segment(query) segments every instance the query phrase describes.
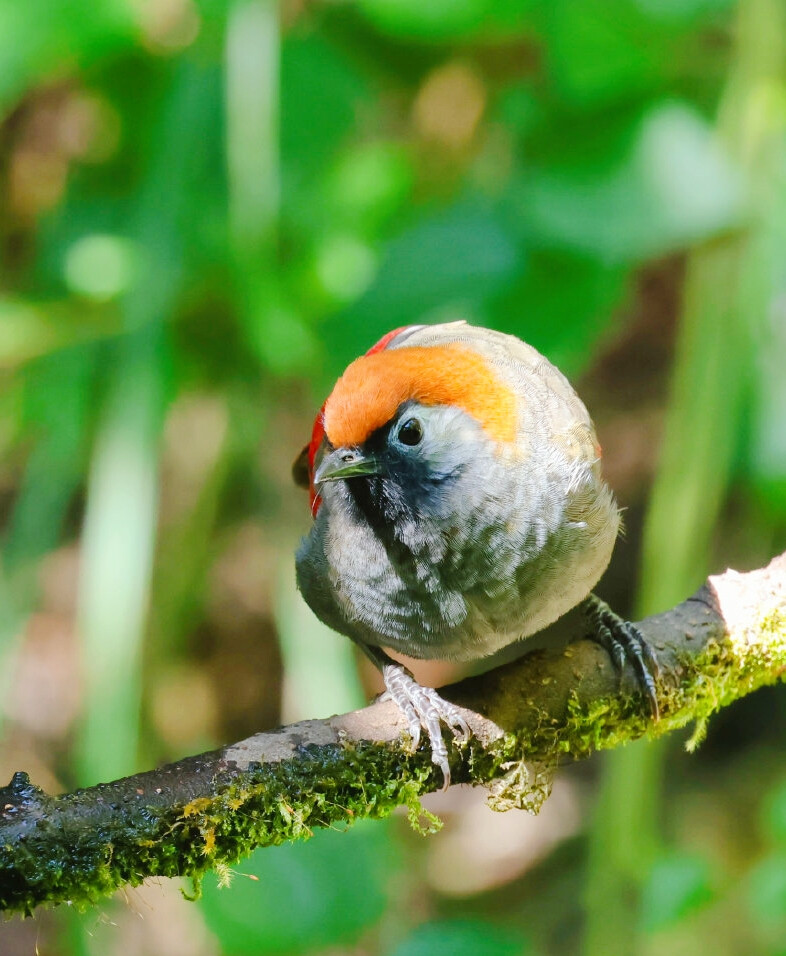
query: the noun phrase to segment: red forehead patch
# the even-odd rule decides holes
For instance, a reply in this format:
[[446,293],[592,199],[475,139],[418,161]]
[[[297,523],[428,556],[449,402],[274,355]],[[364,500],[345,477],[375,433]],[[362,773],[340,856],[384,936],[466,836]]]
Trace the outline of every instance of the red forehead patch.
[[[321,503],[321,498],[317,493],[313,481],[313,477],[316,455],[325,435],[324,418],[324,402],[314,422],[310,442],[308,446],[308,459],[310,483],[310,500],[312,516],[316,516]],[[390,331],[371,347],[365,355],[370,355],[384,350],[398,334],[411,326],[403,326]]]
[[389,422],[403,402],[413,400],[425,405],[456,405],[474,417],[496,441],[510,442],[515,439],[517,422],[515,396],[509,387],[503,383],[481,355],[458,343],[441,346],[421,347],[414,346],[369,353],[353,362],[338,381],[324,407],[324,426],[328,438],[334,447],[359,446],[376,430]]

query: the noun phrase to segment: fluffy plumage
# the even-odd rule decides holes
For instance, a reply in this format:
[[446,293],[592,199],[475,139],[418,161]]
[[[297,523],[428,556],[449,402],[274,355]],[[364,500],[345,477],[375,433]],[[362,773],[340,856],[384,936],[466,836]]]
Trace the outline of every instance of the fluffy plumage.
[[[327,400],[301,461],[300,478],[317,481],[313,527],[297,551],[297,581],[306,601],[323,621],[360,644],[383,669],[387,685],[405,711],[422,689],[401,691],[402,671],[380,649],[386,647],[419,658],[477,659],[543,628],[587,596],[609,562],[619,523],[617,507],[600,473],[600,451],[588,412],[563,375],[534,349],[514,337],[458,322],[397,330],[347,368]],[[415,707],[419,721],[429,728],[435,759],[447,774],[447,760],[434,737],[434,725]]]

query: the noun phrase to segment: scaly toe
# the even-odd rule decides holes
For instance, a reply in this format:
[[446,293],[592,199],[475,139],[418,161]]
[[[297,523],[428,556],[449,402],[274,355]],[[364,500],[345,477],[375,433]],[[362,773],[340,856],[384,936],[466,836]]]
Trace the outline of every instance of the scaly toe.
[[441,769],[444,781],[443,791],[449,787],[451,778],[447,748],[442,735],[442,722],[449,727],[456,740],[464,742],[470,738],[470,728],[457,708],[442,698],[433,688],[423,687],[399,664],[386,664],[383,669],[383,677],[389,694],[406,718],[413,743],[413,750],[417,748],[421,734],[421,728],[426,731],[430,743],[433,763]]
[[656,681],[660,673],[660,668],[651,647],[637,627],[632,623],[621,618],[607,604],[592,594],[584,602],[583,610],[592,629],[594,639],[610,654],[616,670],[621,673],[626,663],[630,663],[633,668],[639,688],[647,699],[650,712],[654,720],[658,720],[660,716],[657,694]]

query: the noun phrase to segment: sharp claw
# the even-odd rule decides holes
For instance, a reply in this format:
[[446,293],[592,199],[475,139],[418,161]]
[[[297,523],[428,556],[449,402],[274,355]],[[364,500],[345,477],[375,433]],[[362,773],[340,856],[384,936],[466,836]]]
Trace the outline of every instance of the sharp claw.
[[409,731],[412,743],[411,744],[412,753],[418,749],[420,743],[422,727],[416,715],[413,719],[409,719]]
[[441,726],[443,722],[449,727],[455,739],[464,742],[470,739],[470,728],[456,707],[441,698],[434,689],[422,686],[399,664],[386,664],[383,668],[383,676],[389,695],[395,702],[407,720],[414,751],[420,743],[421,728],[426,731],[431,747],[433,763],[441,769],[443,777],[443,791],[449,787],[451,778],[447,748],[443,739]]
[[658,663],[650,646],[636,626],[630,622],[626,622],[625,633],[628,641],[627,650],[633,659],[640,685],[645,689],[649,702],[653,718],[658,721],[660,715],[655,682],[655,678],[659,676],[660,670]]
[[438,759],[432,755],[432,762],[440,768],[443,776],[443,784],[441,788],[441,792],[447,792],[451,784],[451,776],[450,769],[447,757]]
[[471,733],[469,726],[463,718],[460,715],[455,725],[451,725],[451,730],[455,739],[459,742],[464,743],[469,740]]
[[411,701],[407,700],[401,703],[396,699],[399,709],[403,712],[408,724],[408,730],[411,740],[411,748],[412,752],[416,751],[420,743],[421,733],[421,722],[416,710]]
[[633,666],[639,686],[647,699],[653,719],[658,720],[660,716],[657,694],[656,681],[660,674],[660,667],[651,647],[637,627],[632,623],[620,618],[607,604],[591,594],[586,600],[584,607],[585,613],[592,627],[595,640],[603,646],[610,655],[617,671],[621,672],[628,661]]
[[[647,641],[642,638],[642,648],[649,671],[655,679],[660,676],[660,666],[658,661],[653,652],[651,647]],[[636,630],[640,637],[641,636],[637,628]]]

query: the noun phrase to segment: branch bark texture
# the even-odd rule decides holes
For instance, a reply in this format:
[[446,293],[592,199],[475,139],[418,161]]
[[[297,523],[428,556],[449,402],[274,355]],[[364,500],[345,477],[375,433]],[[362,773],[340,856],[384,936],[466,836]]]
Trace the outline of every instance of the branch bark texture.
[[[385,700],[348,714],[298,723],[131,777],[58,796],[47,795],[20,770],[0,793],[0,910],[29,912],[40,903],[90,904],[126,884],[136,885],[149,876],[199,876],[209,869],[226,866],[256,848],[310,835],[312,828],[388,815],[397,806],[406,804],[417,817],[420,795],[440,787],[442,774],[431,765],[428,750],[409,753],[403,718],[392,703]],[[639,626],[656,653],[661,671],[658,688],[661,718],[654,724],[642,699],[624,692],[606,652],[589,640],[579,640],[559,650],[533,652],[484,674],[441,689],[444,696],[462,707],[473,736],[468,745],[451,747],[452,781],[487,785],[493,807],[537,809],[548,792],[552,772],[562,759],[583,757],[646,735],[657,736],[694,722],[696,740],[711,713],[765,684],[774,684],[786,676],[786,553],[762,569],[745,574],[730,571],[709,580],[696,594],[668,612],[641,621]]]

